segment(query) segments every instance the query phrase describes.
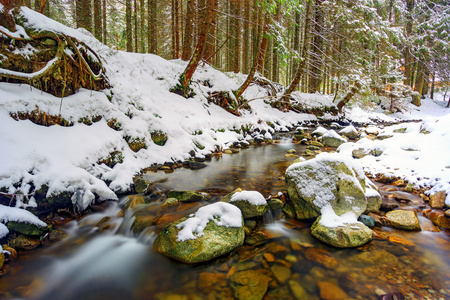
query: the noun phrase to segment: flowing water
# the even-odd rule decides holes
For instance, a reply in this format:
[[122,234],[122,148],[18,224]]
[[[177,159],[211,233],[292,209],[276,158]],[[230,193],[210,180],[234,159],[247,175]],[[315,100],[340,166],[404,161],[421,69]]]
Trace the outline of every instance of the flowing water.
[[[440,231],[426,218],[420,217],[423,232],[408,232],[385,227],[375,228],[376,236],[372,242],[357,249],[338,249],[324,245],[311,236],[308,223],[291,220],[280,220],[269,214],[259,229],[269,239],[257,246],[243,246],[232,253],[211,262],[195,265],[187,265],[179,263],[153,252],[152,245],[155,235],[162,226],[152,226],[137,237],[130,229],[133,219],[130,212],[121,217],[119,203],[105,203],[103,211],[66,224],[61,228],[69,235],[66,239],[26,254],[21,254],[18,259],[9,263],[10,271],[0,279],[0,299],[172,299],[234,299],[235,291],[240,288],[247,289],[248,295],[242,293],[240,299],[250,299],[249,295],[257,295],[264,284],[255,279],[255,273],[271,277],[264,299],[379,299],[380,295],[388,294],[387,299],[450,299],[449,257],[450,239],[448,231]],[[171,189],[204,191],[212,194],[214,201],[237,188],[260,191],[265,197],[285,191],[284,182],[284,172],[295,158],[285,158],[286,150],[295,149],[301,154],[305,146],[290,143],[290,139],[282,139],[279,143],[242,150],[239,154],[228,155],[213,158],[206,168],[200,170],[178,169],[171,173],[157,172],[147,174],[145,178],[155,183],[153,187],[161,196]],[[404,207],[420,209],[423,204],[419,198],[409,194],[404,194],[396,188],[379,184],[382,196],[388,198],[411,197],[399,204]],[[169,211],[167,215],[176,218],[192,213],[202,204],[194,204]],[[146,208],[147,213],[158,212],[161,202],[157,201]],[[232,274],[248,270],[253,271],[239,281],[233,278]]]

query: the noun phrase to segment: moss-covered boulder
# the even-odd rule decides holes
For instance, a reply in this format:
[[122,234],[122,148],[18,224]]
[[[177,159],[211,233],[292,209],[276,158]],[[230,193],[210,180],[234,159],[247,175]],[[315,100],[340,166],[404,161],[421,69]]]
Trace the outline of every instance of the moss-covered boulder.
[[307,161],[294,164],[287,169],[285,175],[287,191],[298,219],[305,219],[314,218],[320,215],[322,208],[330,204],[337,215],[341,215],[347,212],[354,212],[357,217],[367,209],[367,201],[365,195],[365,175],[361,167],[354,165],[349,161],[344,160],[339,154],[322,153],[315,158]]
[[150,181],[146,180],[141,177],[136,177],[133,179],[134,185],[134,189],[137,194],[141,194],[141,193],[145,194],[149,194],[153,191],[152,186]]
[[373,231],[369,228],[363,224],[359,222],[346,224],[334,227],[327,227],[321,224],[321,220],[322,216],[319,216],[311,227],[311,232],[313,236],[325,243],[339,248],[345,248],[358,247],[367,243],[372,240],[373,236]]
[[8,242],[8,245],[13,248],[19,250],[30,250],[35,248],[39,246],[41,241],[37,238],[23,235],[19,235],[19,236],[12,240]]
[[264,215],[269,209],[268,203],[267,202],[262,194],[256,191],[242,191],[240,188],[235,191],[225,196],[221,201],[232,204],[238,207],[241,211],[244,218],[245,219]]
[[49,232],[51,228],[48,226],[41,226],[34,224],[23,222],[22,222],[11,221],[6,224],[7,227],[10,231],[14,231],[25,235],[36,236],[42,236]]
[[337,147],[346,142],[348,141],[333,130],[330,130],[322,136],[322,143],[324,146],[333,147]]
[[208,201],[211,197],[211,195],[207,193],[202,192],[188,191],[179,191],[173,190],[168,193],[168,198],[174,198],[181,202],[191,202],[204,201]]
[[218,202],[200,208],[196,213],[188,217],[183,218],[168,225],[160,232],[153,245],[154,250],[164,255],[185,263],[198,263],[210,260],[233,251],[244,243],[245,234],[243,221],[241,212],[236,206],[226,203]]

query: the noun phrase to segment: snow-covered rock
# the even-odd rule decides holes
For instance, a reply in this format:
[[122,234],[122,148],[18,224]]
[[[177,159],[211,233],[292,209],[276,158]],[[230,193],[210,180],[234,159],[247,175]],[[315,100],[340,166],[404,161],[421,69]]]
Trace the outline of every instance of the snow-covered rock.
[[185,263],[197,263],[207,261],[230,252],[243,244],[245,236],[243,218],[240,210],[235,206],[228,203],[218,202],[199,208],[196,213],[167,225],[159,234],[154,243],[153,247],[157,252]]

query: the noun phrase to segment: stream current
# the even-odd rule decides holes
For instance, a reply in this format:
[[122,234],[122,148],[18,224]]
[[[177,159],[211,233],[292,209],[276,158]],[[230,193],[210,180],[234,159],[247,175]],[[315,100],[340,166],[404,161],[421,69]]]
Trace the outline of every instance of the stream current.
[[[311,224],[292,220],[278,220],[269,214],[260,229],[268,239],[262,244],[255,246],[245,245],[233,252],[210,262],[196,265],[181,264],[154,252],[151,247],[159,227],[148,228],[138,236],[130,230],[133,219],[127,212],[124,217],[120,216],[120,204],[115,202],[103,203],[105,210],[86,216],[80,220],[70,222],[60,228],[67,233],[68,237],[51,245],[19,256],[17,260],[10,262],[10,271],[0,279],[0,299],[110,299],[159,299],[163,300],[206,299],[235,299],[236,286],[251,285],[257,288],[259,283],[249,278],[240,282],[231,282],[230,275],[239,271],[252,270],[272,278],[263,299],[450,299],[449,255],[450,245],[449,231],[440,231],[427,218],[419,217],[423,231],[419,232],[408,232],[385,227],[375,227],[375,240],[357,249],[339,249],[323,244],[311,236],[309,229]],[[305,146],[291,143],[290,139],[285,138],[272,145],[250,147],[235,154],[212,158],[207,167],[199,170],[178,169],[171,173],[159,171],[146,173],[146,177],[163,196],[168,190],[196,190],[210,193],[214,201],[238,188],[260,191],[265,197],[285,191],[284,180],[285,171],[295,158],[285,158],[286,150],[296,149],[298,155],[304,152]],[[169,212],[168,216],[177,218],[190,214],[205,202]],[[422,205],[421,198],[408,193],[410,200],[399,205],[409,209],[418,208]],[[399,188],[378,184],[383,197],[392,199],[391,193],[402,193]],[[149,211],[157,211],[161,204],[160,200],[148,206]],[[107,226],[99,227],[100,220],[106,220]]]

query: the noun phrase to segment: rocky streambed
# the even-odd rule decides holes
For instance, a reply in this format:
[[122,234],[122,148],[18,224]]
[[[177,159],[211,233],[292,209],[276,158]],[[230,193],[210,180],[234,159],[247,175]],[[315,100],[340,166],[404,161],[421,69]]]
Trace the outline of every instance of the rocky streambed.
[[[142,193],[125,197],[118,203],[105,203],[101,211],[58,227],[67,237],[49,247],[39,249],[15,259],[13,250],[8,254],[10,271],[0,279],[0,292],[3,298],[58,299],[223,299],[396,299],[446,299],[450,296],[448,275],[450,239],[446,228],[444,210],[433,207],[438,201],[435,196],[428,205],[429,198],[395,178],[378,177],[375,185],[358,169],[331,155],[290,166],[301,157],[311,158],[322,151],[331,151],[346,139],[336,134],[325,132],[312,134],[299,129],[293,136],[295,143],[288,139],[280,140],[273,144],[240,151],[236,148],[228,155],[216,156],[201,170],[180,169],[173,172],[170,167],[157,172],[149,172],[135,182]],[[194,238],[183,240],[178,233],[188,227],[186,220],[200,220],[191,232]],[[166,244],[178,247],[177,253],[165,251],[159,247],[163,238]],[[210,216],[202,211],[221,202],[219,211],[208,209]],[[198,230],[200,222],[207,215],[203,230]],[[163,237],[165,231],[172,232],[172,240]],[[225,221],[229,212],[238,219]],[[341,133],[351,139],[353,130]],[[333,220],[332,224],[321,222],[321,218]],[[311,194],[320,195],[322,202]],[[255,191],[250,196],[246,191]]]

